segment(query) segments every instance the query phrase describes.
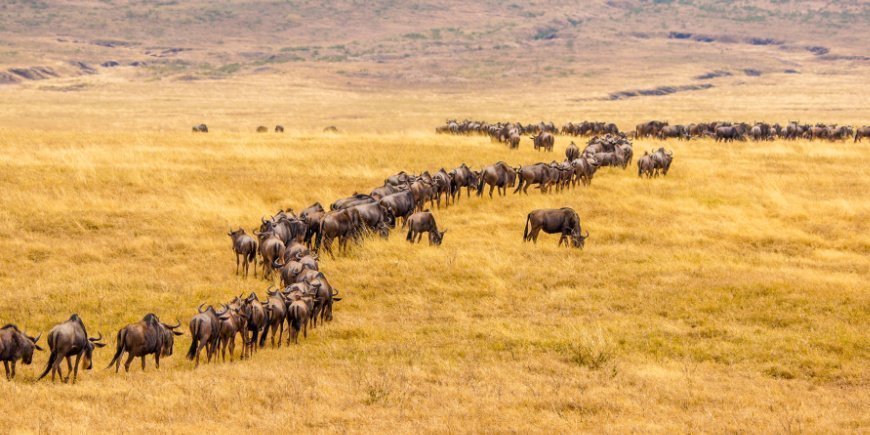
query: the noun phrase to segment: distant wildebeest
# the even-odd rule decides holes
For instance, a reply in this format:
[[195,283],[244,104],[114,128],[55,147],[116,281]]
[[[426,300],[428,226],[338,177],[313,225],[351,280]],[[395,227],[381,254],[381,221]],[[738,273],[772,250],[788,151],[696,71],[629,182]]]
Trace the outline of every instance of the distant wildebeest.
[[635,131],[635,138],[652,137],[656,137],[659,133],[662,128],[667,126],[670,124],[666,121],[657,121],[653,120],[637,125]]
[[338,133],[339,131],[336,126],[329,126],[323,129],[324,134],[325,133]]
[[652,158],[646,150],[643,155],[637,160],[638,172],[638,177],[647,176],[647,178],[651,178],[654,174],[655,167]]
[[161,322],[156,315],[149,313],[141,321],[126,326],[119,331],[116,338],[116,352],[106,368],[110,368],[114,365],[118,373],[124,351],[128,353],[128,357],[124,364],[125,369],[128,373],[131,363],[135,357],[140,357],[142,369],[144,372],[146,364],[145,356],[153,354],[155,359],[155,364],[158,369],[161,356],[171,356],[173,352],[174,340],[174,335],[180,335],[184,333],[174,330],[181,326],[180,321],[175,325],[169,325]]
[[[89,338],[84,324],[77,314],[73,314],[67,321],[57,325],[50,330],[47,340],[50,350],[49,360],[45,369],[38,379],[43,379],[50,371],[54,382],[56,373],[64,382],[69,382],[71,373],[73,383],[75,383],[80,362],[85,370],[91,370],[93,351],[95,347],[104,347],[106,343],[101,343],[102,335]],[[63,378],[60,366],[61,362],[65,357],[68,369],[67,377]],[[75,366],[73,367],[70,358],[75,356]]]
[[580,152],[579,148],[577,146],[574,142],[571,142],[567,148],[565,153],[566,155],[566,160],[570,162],[575,160],[575,159],[579,158]]
[[429,210],[415,213],[408,219],[408,230],[406,240],[411,243],[419,243],[424,232],[428,233],[429,241],[429,245],[434,245],[438,246],[443,242],[443,237],[447,230],[439,231],[433,214]]
[[315,244],[315,252],[319,252],[322,245],[329,255],[334,258],[332,247],[333,240],[337,238],[339,242],[339,252],[346,252],[348,242],[352,239],[356,239],[360,234],[362,228],[359,213],[356,209],[348,209],[344,210],[335,210],[325,215],[320,224],[320,229]]
[[242,311],[241,303],[232,307],[224,305],[222,311],[217,313],[219,324],[219,343],[221,351],[221,357],[222,361],[226,361],[226,351],[229,350],[230,359],[231,363],[234,359],[235,341],[237,335],[241,335],[243,342],[243,346],[241,358],[244,358],[246,343],[245,343],[247,327],[247,317]]
[[510,135],[507,139],[508,144],[510,149],[515,149],[519,148],[519,146],[521,138],[519,135],[514,133]]
[[743,140],[743,136],[740,132],[738,128],[734,126],[720,126],[715,129],[715,139],[717,142],[721,141],[728,142],[736,140]]
[[34,338],[27,335],[23,332],[19,330],[17,326],[13,324],[8,324],[0,328],[0,361],[3,361],[5,370],[6,377],[9,381],[14,378],[16,374],[16,365],[18,360],[21,360],[23,364],[28,365],[32,364],[32,358],[34,350],[43,350],[37,343],[41,335]]
[[283,133],[284,131],[284,127],[281,125],[276,125],[274,131],[277,133]]
[[219,344],[220,336],[220,319],[212,306],[209,306],[206,310],[202,310],[202,304],[197,308],[198,313],[191,320],[189,326],[191,340],[191,344],[187,354],[187,359],[191,360],[195,360],[195,367],[198,367],[201,351],[205,348],[207,355],[207,362],[210,362]]
[[298,344],[298,336],[301,329],[303,336],[307,339],[307,327],[311,312],[312,306],[311,302],[313,302],[311,297],[300,294],[295,294],[291,296],[290,303],[287,309],[287,320],[290,330],[288,340],[288,345],[291,341],[295,344]]
[[528,214],[523,236],[525,242],[530,240],[536,243],[538,235],[541,230],[549,234],[561,234],[559,241],[559,247],[564,242],[567,248],[569,245],[569,241],[577,248],[583,248],[589,235],[588,230],[584,237],[581,233],[580,219],[577,213],[571,208],[562,208],[560,209],[541,209],[532,211]]
[[193,125],[192,131],[195,133],[208,133],[208,127],[204,124],[199,124],[194,126]]
[[[244,229],[241,227],[234,231],[230,230],[227,234],[232,239],[233,245],[233,250],[235,254],[237,267],[236,272],[237,276],[240,272],[240,259],[244,266],[245,277],[247,278],[249,270],[249,264],[252,262],[256,263],[257,246],[257,242],[250,236],[246,234]],[[256,264],[255,265],[255,278],[256,276]]]
[[870,137],[870,126],[863,126],[855,130],[853,143],[857,142],[861,142],[863,137]]
[[516,181],[517,175],[516,170],[503,162],[500,161],[496,163],[483,168],[478,178],[478,183],[477,196],[482,196],[485,184],[490,186],[489,193],[491,199],[493,195],[493,190],[497,188],[499,194],[503,196],[507,194],[508,187],[514,186]]
[[536,136],[530,137],[533,141],[534,149],[539,150],[543,149],[546,151],[552,151],[554,146],[554,137],[551,133],[542,132]]
[[664,126],[659,130],[658,135],[658,139],[677,138],[680,140],[687,139],[688,141],[689,137],[686,127],[682,125],[672,125],[674,126],[667,125],[669,126]]
[[666,176],[669,170],[671,164],[673,160],[673,154],[671,151],[667,151],[663,148],[660,148],[650,155],[653,164],[654,170],[654,175],[657,176],[660,171],[663,176]]
[[261,126],[263,125],[259,126],[258,126],[256,130],[257,133],[264,133],[268,132],[268,128],[265,126]]

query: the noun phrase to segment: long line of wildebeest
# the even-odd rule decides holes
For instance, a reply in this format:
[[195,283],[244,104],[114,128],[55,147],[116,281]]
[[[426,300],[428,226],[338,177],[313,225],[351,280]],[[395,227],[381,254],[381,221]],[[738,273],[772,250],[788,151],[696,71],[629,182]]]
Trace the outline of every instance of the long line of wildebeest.
[[[202,303],[189,323],[191,343],[186,356],[198,366],[203,349],[209,362],[220,352],[222,360],[234,359],[236,338],[241,337],[240,358],[249,358],[265,345],[271,333],[271,346],[281,346],[286,324],[288,344],[297,343],[300,331],[305,338],[308,330],[333,319],[333,303],[342,300],[318,265],[318,252],[322,249],[333,257],[333,243],[337,240],[339,253],[346,251],[349,243],[359,243],[372,236],[388,237],[400,219],[408,242],[419,243],[426,232],[430,245],[441,245],[446,231],[439,229],[430,207],[448,207],[459,202],[463,187],[470,198],[473,189],[478,197],[495,192],[504,197],[511,187],[514,193],[528,194],[528,188],[533,185],[544,193],[590,185],[597,170],[603,166],[628,167],[633,158],[632,143],[623,133],[609,133],[590,139],[582,151],[573,142],[565,148],[565,161],[515,166],[500,161],[474,171],[464,163],[449,172],[442,168],[433,173],[412,174],[403,171],[388,177],[382,185],[365,194],[356,193],[331,204],[328,211],[318,202],[296,213],[289,209],[280,211],[268,219],[262,217],[260,226],[249,236],[242,227],[228,232],[236,258],[236,273],[247,277],[252,263],[255,277],[260,267],[264,278],[280,277],[281,287],[267,289],[265,301],[253,293],[237,296],[215,308]],[[76,381],[79,366],[91,370],[93,350],[106,346],[101,333],[91,338],[81,317],[74,313],[68,320],[53,327],[47,337],[50,355],[39,380],[51,373],[52,380]],[[124,368],[128,371],[134,358],[139,357],[144,371],[147,356],[153,356],[158,369],[161,357],[172,356],[175,336],[182,335],[180,321],[169,325],[150,312],[140,321],[123,327],[116,335],[116,350],[108,367],[118,371],[125,355]],[[526,215],[523,241],[536,241],[540,231],[560,235],[559,244],[582,249],[589,232],[583,235],[578,214],[570,208],[534,210]],[[4,363],[7,379],[15,378],[16,362],[30,364],[41,336],[31,337],[12,324],[0,328],[0,360]],[[667,174],[673,159],[672,153],[661,147],[638,158],[638,174],[650,177]],[[540,132],[536,140],[536,148],[552,150],[554,141],[550,133]],[[62,360],[66,360],[66,377],[62,372]]]
[[[718,141],[742,141],[749,140],[758,141],[779,139],[792,140],[797,139],[843,141],[850,139],[858,143],[865,137],[870,137],[870,126],[855,127],[844,125],[817,123],[813,124],[791,121],[783,126],[778,123],[756,122],[752,123],[720,121],[670,125],[668,121],[653,120],[638,124],[633,131],[623,133],[634,138],[650,138],[687,140],[701,138],[712,138]],[[520,122],[495,122],[466,120],[462,121],[448,120],[445,124],[436,128],[436,133],[460,135],[485,135],[496,141],[509,144],[513,148],[517,147],[522,135],[529,134],[539,135],[543,133],[579,136],[589,136],[621,133],[615,123],[594,121],[569,122],[559,128],[552,122],[540,122],[536,124],[524,124]]]

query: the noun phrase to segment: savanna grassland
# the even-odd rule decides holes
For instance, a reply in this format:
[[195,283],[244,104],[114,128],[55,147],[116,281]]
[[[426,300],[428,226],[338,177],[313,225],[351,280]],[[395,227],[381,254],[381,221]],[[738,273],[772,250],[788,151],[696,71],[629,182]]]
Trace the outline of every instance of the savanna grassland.
[[[255,228],[263,215],[369,191],[394,172],[451,169],[464,162],[476,169],[501,159],[513,165],[562,159],[570,138],[557,136],[554,154],[535,153],[527,137],[514,152],[485,138],[434,135],[434,127],[449,118],[524,121],[612,120],[624,129],[654,117],[680,123],[715,120],[869,124],[865,3],[732,1],[733,8],[709,1],[595,3],[581,9],[558,1],[515,4],[430,1],[401,3],[307,2],[5,2],[0,22],[0,324],[15,323],[34,336],[77,313],[109,342],[75,386],[36,380],[48,357],[42,352],[10,382],[0,381],[0,431],[5,432],[374,432],[646,432],[861,433],[870,429],[870,173],[864,163],[870,142],[737,142],[636,140],[635,155],[665,145],[676,157],[667,178],[639,179],[635,169],[601,169],[589,187],[554,193],[467,198],[433,213],[447,233],[440,248],[407,244],[401,231],[351,247],[349,254],[321,260],[321,268],[341,294],[332,324],[314,330],[297,346],[262,350],[250,360],[203,365],[196,369],[185,358],[189,335],[176,339],[175,354],[142,372],[135,362],[129,375],[103,369],[112,357],[116,330],[151,313],[187,324],[200,302],[219,304],[245,291],[264,295],[268,281],[235,277],[228,227]],[[542,236],[536,245],[522,243],[523,224],[530,209],[567,206],[576,209],[590,235],[584,250],[558,249],[556,236]],[[713,87],[667,95],[612,98],[614,92],[702,83]],[[48,65],[56,76],[30,79],[9,70]],[[284,124],[287,134],[255,134],[255,127]],[[700,40],[670,38],[674,30],[702,36]],[[721,69],[731,74],[701,81],[697,76]],[[190,126],[207,122],[210,134],[191,134]],[[338,126],[339,134],[320,133],[328,125]],[[96,66],[111,59],[118,67]]]

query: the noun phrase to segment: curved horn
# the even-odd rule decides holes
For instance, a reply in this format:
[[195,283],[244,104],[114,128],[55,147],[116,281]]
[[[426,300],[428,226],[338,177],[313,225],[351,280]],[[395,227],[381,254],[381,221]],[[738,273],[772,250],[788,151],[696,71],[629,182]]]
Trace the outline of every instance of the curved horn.
[[219,317],[225,314],[226,314],[229,309],[226,305],[222,304],[221,305],[222,309],[221,311],[216,313],[217,316]]
[[164,323],[163,322],[163,326],[170,330],[175,329],[181,326],[181,322],[177,319],[176,320],[177,324],[175,325],[171,325]]
[[201,303],[198,307],[197,309],[198,313],[203,313],[204,311],[203,312],[202,308],[205,304],[206,303]]
[[97,342],[101,341],[103,337],[101,333],[99,331],[98,333],[98,337],[94,338],[94,337],[89,338],[89,341],[93,342]]
[[40,334],[35,337],[36,338],[31,338],[31,340],[33,343],[37,343],[39,339],[40,339],[42,334],[40,332]]
[[583,238],[584,238],[584,239],[589,237],[589,233],[587,229],[586,234]]
[[261,220],[262,224],[266,224],[265,217],[263,216],[261,216]]

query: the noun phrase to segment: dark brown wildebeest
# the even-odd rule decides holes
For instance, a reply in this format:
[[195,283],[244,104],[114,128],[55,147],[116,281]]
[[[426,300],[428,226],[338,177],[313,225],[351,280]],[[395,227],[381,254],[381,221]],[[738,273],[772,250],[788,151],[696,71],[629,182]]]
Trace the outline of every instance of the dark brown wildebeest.
[[408,230],[406,240],[411,243],[415,243],[415,237],[418,244],[421,240],[424,232],[428,233],[429,241],[429,245],[434,245],[438,246],[443,242],[443,237],[447,230],[439,231],[433,214],[429,210],[415,213],[408,219]]
[[271,278],[272,267],[271,266],[275,260],[282,257],[286,245],[277,237],[273,231],[268,231],[266,232],[255,232],[260,241],[259,243],[260,249],[260,256],[262,257],[263,277],[267,279]]
[[[100,342],[102,338],[101,333],[97,338],[89,337],[82,321],[77,314],[73,314],[68,320],[52,328],[48,335],[47,341],[51,352],[46,368],[38,379],[42,379],[51,371],[53,382],[56,374],[65,382],[69,382],[71,373],[73,383],[76,383],[78,368],[81,361],[85,370],[91,370],[93,351],[95,347],[104,348],[105,344]],[[65,357],[68,369],[67,377],[63,378],[60,366],[61,362]],[[75,355],[75,366],[73,367],[70,358]]]
[[413,194],[409,191],[402,191],[397,193],[389,195],[381,199],[378,203],[383,206],[393,215],[395,219],[402,218],[404,224],[408,217],[414,212],[416,203],[415,203]]
[[530,138],[533,142],[534,149],[539,150],[543,149],[546,151],[552,151],[554,146],[554,138],[552,134],[546,132],[542,132],[536,136]]
[[312,308],[309,312],[312,324],[316,327],[318,315],[322,324],[333,319],[333,304],[343,299],[336,296],[340,293],[329,282],[323,273],[317,273],[315,274],[311,271],[312,278],[306,278],[311,290],[312,296],[314,297]]
[[667,175],[669,168],[673,160],[673,154],[671,151],[667,151],[663,148],[660,148],[650,155],[650,157],[653,163],[654,171],[654,175],[657,176],[660,170],[663,176]]
[[196,133],[208,133],[208,127],[204,124],[200,124],[193,126],[192,132]]
[[426,201],[429,201],[430,206],[434,206],[436,193],[435,187],[432,183],[422,179],[418,179],[411,184],[409,189],[414,198],[416,210],[422,210],[425,206]]
[[399,173],[392,175],[385,179],[384,184],[387,184],[395,186],[403,186],[408,184],[412,181],[412,177],[408,174],[401,170]]
[[559,241],[559,247],[564,242],[567,248],[569,245],[569,239],[575,248],[583,248],[585,244],[585,240],[589,235],[588,231],[584,237],[581,233],[580,219],[577,213],[571,208],[562,208],[560,209],[541,209],[532,211],[528,214],[523,236],[525,242],[530,240],[536,243],[538,235],[541,230],[549,234],[561,234]]
[[438,208],[440,208],[441,201],[441,197],[443,194],[445,201],[445,206],[449,206],[451,198],[453,197],[452,190],[452,180],[450,176],[443,167],[432,177],[434,183],[436,200]]
[[198,368],[201,350],[205,349],[207,354],[207,362],[210,362],[217,348],[220,338],[220,319],[211,305],[205,310],[202,309],[203,303],[197,308],[198,314],[193,317],[190,322],[189,327],[191,339],[191,344],[187,354],[187,359],[196,361],[194,366]]
[[325,247],[328,254],[333,258],[332,243],[335,238],[338,238],[339,244],[339,252],[346,252],[348,241],[358,237],[362,228],[362,224],[358,211],[354,209],[346,209],[331,212],[325,215],[321,222],[320,229],[315,244],[315,252],[319,252],[321,246]]
[[623,169],[630,165],[633,159],[633,148],[631,144],[622,144],[615,146],[615,153],[618,155],[622,162]]
[[118,374],[124,351],[128,353],[128,357],[124,365],[125,369],[128,373],[131,363],[135,357],[140,357],[142,369],[144,372],[146,364],[145,356],[153,354],[155,358],[155,364],[158,369],[161,356],[171,356],[173,352],[174,340],[174,335],[180,335],[184,333],[174,330],[181,326],[180,321],[175,325],[168,325],[161,322],[156,315],[149,313],[141,321],[126,326],[119,331],[116,338],[116,352],[106,368],[110,368],[114,365]]
[[268,132],[268,128],[265,126],[261,126],[263,125],[259,126],[258,126],[256,130],[257,133],[264,133]]
[[[244,348],[243,349],[242,358],[252,355],[256,348],[261,331],[265,330],[267,322],[265,308],[255,293],[252,292],[247,298],[240,300],[241,306],[241,312],[247,320],[247,330],[243,335]],[[249,340],[248,333],[252,333]]]
[[243,345],[241,358],[244,358],[245,350],[245,344],[247,325],[247,319],[241,308],[241,303],[236,306],[230,307],[224,305],[222,311],[217,313],[219,324],[219,340],[220,344],[222,361],[226,361],[226,352],[229,348],[230,360],[232,362],[234,358],[235,343],[237,335],[242,335]]
[[299,218],[294,215],[289,215],[282,211],[268,220],[261,218],[261,225],[259,229],[260,232],[266,232],[271,231],[286,245],[296,242],[303,243],[308,230],[308,223],[304,220]]
[[[240,227],[240,228],[234,231],[230,230],[227,234],[232,239],[233,245],[233,250],[235,254],[237,266],[236,272],[237,276],[240,272],[240,259],[244,266],[245,277],[247,278],[249,270],[249,264],[256,261],[257,247],[257,243],[253,238],[246,234],[244,229]],[[255,278],[256,276],[256,264],[255,266]]]
[[459,199],[462,187],[466,187],[467,191],[467,197],[470,197],[471,190],[477,186],[477,176],[464,162],[458,167],[449,172],[452,182],[452,190],[454,204]]
[[284,325],[287,315],[287,306],[285,301],[280,292],[267,290],[268,298],[264,305],[266,312],[266,322],[260,342],[261,347],[265,344],[270,328],[272,334],[271,345],[275,348],[276,332],[278,333],[278,347],[281,347],[284,330]]
[[330,210],[340,210],[349,208],[357,205],[368,204],[377,202],[377,199],[369,195],[356,193],[349,197],[337,200],[332,204],[330,206]]
[[727,142],[738,140],[743,140],[744,136],[740,132],[738,128],[734,126],[720,126],[715,129],[715,138],[716,142],[722,141]]
[[335,126],[328,126],[323,129],[323,133],[330,133],[335,134],[339,133],[339,129]]
[[664,127],[669,125],[667,121],[657,121],[653,120],[648,122],[637,125],[635,131],[635,137],[638,138],[649,137],[653,137],[657,136],[660,130]]
[[286,263],[290,261],[296,261],[301,257],[311,254],[310,250],[305,246],[303,244],[295,242],[290,245],[286,247],[283,253],[282,258],[283,263]]
[[519,147],[520,142],[521,138],[518,134],[514,133],[507,138],[507,143],[509,144],[509,148],[512,149],[518,149]]
[[277,133],[283,133],[284,131],[284,127],[281,125],[276,125],[274,131]]
[[579,181],[585,186],[590,185],[595,173],[599,166],[597,161],[591,156],[583,156],[571,162],[571,163],[574,168],[574,182]]
[[507,194],[508,187],[513,187],[517,176],[516,170],[500,160],[496,163],[483,168],[478,178],[478,183],[477,196],[483,196],[484,185],[490,185],[489,195],[492,199],[494,189],[498,188],[499,195],[503,196]]
[[288,345],[291,341],[295,344],[298,344],[298,336],[301,329],[303,336],[307,339],[307,329],[310,317],[311,306],[312,298],[298,293],[295,293],[290,296],[291,300],[287,312],[287,320],[290,330],[288,336]]
[[638,172],[638,177],[647,176],[647,178],[651,178],[654,174],[655,167],[652,158],[646,150],[643,155],[637,160]]
[[370,196],[378,201],[389,195],[403,191],[402,187],[394,185],[389,184],[385,184],[385,185],[374,189],[370,192]]
[[0,361],[3,361],[5,370],[6,377],[9,381],[14,378],[16,374],[16,365],[18,360],[21,360],[23,364],[28,365],[32,364],[32,358],[34,350],[44,350],[36,344],[41,336],[33,337],[28,336],[18,329],[16,325],[12,324],[8,324],[0,328]]
[[319,231],[321,220],[325,214],[325,210],[318,201],[312,205],[302,210],[299,215],[299,219],[306,224],[308,228],[302,241],[310,248],[312,247],[312,239]]
[[863,126],[859,128],[854,129],[856,130],[855,131],[853,143],[860,142],[862,141],[862,138],[866,137],[870,137],[870,126]]
[[527,190],[531,184],[537,184],[542,192],[547,192],[549,187],[557,183],[560,178],[560,172],[558,168],[555,168],[545,163],[538,163],[531,165],[523,166],[517,171],[518,183],[514,193],[522,192],[527,194]]
[[389,235],[389,227],[395,227],[395,218],[388,208],[379,203],[372,203],[351,207],[359,213],[360,219],[366,231],[370,233],[376,233],[386,239]]
[[574,142],[571,142],[567,148],[565,153],[567,161],[571,162],[579,158],[580,152],[579,148],[577,146]]

